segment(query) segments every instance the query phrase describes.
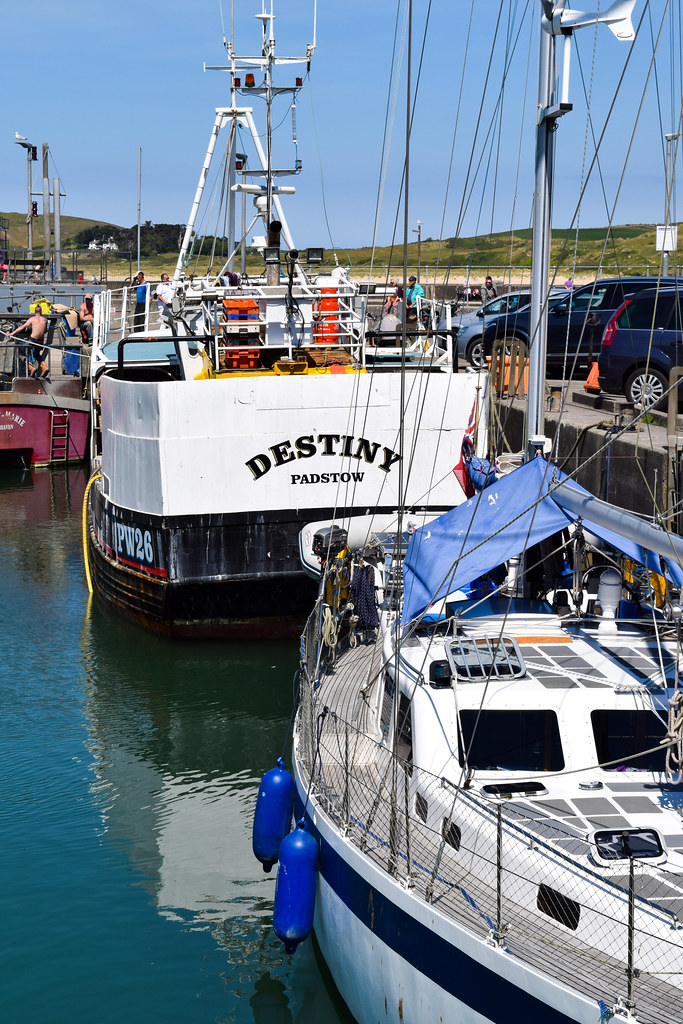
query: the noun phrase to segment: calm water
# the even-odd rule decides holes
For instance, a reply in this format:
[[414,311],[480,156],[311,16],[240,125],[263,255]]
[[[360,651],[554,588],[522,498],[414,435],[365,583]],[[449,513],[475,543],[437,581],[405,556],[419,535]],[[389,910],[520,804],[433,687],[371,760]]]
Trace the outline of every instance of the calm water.
[[289,959],[271,930],[274,875],[265,875],[251,854],[250,828],[258,780],[280,754],[291,708],[291,687],[297,659],[297,644],[176,644],[150,636],[89,605],[82,561],[80,518],[86,470],[0,474],[0,610],[2,614],[0,804],[3,946],[0,968],[2,1017],[9,1022],[64,1024],[238,1022],[351,1024],[310,939]]

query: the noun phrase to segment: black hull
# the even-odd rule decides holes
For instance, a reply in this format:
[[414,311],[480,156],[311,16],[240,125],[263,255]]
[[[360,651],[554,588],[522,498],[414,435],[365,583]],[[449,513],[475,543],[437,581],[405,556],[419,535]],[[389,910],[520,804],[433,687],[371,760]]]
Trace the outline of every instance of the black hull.
[[134,513],[111,504],[97,483],[91,488],[88,512],[88,542],[89,566],[94,594],[107,608],[147,629],[176,638],[298,638],[316,597],[318,585],[303,572],[299,552],[299,532],[307,522],[333,517],[333,510],[324,508],[167,518]]
[[[94,594],[103,604],[121,616],[149,630],[176,638],[229,638],[238,639],[299,637],[316,598],[318,585],[303,572],[299,551],[299,533],[307,522],[334,518],[334,509],[323,508],[196,515],[184,517],[162,517],[133,512],[113,505],[102,492],[101,483],[95,483],[90,492],[88,515],[89,566]],[[359,515],[368,512],[365,508],[344,510],[347,515]],[[376,513],[391,513],[391,508],[375,508]]]
[[172,582],[157,579],[123,565],[108,557],[96,543],[91,532],[89,538],[89,562],[94,593],[107,608],[131,622],[153,632],[179,639],[280,639],[298,637],[315,600],[318,585],[302,573],[285,577],[265,577],[247,580],[232,579],[188,582]]

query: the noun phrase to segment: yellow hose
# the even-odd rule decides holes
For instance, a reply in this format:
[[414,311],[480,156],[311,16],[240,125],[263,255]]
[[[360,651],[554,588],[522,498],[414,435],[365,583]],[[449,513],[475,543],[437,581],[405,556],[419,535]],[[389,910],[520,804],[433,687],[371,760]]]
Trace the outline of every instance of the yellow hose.
[[98,470],[91,476],[86,487],[84,495],[82,514],[82,540],[84,564],[89,595],[93,595],[93,589],[88,556],[87,541],[87,508],[89,492],[93,483],[102,476],[101,472]]

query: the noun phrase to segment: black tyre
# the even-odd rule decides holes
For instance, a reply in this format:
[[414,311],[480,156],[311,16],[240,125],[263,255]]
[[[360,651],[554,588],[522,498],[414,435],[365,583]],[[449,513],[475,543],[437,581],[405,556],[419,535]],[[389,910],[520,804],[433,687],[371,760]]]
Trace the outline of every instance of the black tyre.
[[480,335],[471,340],[468,344],[466,348],[465,354],[467,362],[476,369],[486,368],[486,361],[484,354],[483,337]]
[[642,406],[643,408],[662,409],[666,406],[668,399],[666,395],[669,385],[666,376],[656,368],[650,367],[648,369],[640,368],[635,371],[628,377],[625,387],[625,396],[628,402]]

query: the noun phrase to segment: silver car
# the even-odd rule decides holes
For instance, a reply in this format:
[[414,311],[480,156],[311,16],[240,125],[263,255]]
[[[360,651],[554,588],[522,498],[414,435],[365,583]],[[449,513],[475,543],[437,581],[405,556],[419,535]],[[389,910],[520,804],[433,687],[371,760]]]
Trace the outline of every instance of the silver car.
[[[454,360],[464,361],[478,369],[486,366],[483,349],[483,334],[487,317],[498,316],[502,314],[515,314],[530,303],[531,295],[529,290],[509,292],[490,301],[475,311],[455,315],[451,321],[451,327],[454,332],[453,337]],[[554,289],[550,295],[566,294],[564,289]],[[442,320],[437,329],[446,330],[446,321]]]

